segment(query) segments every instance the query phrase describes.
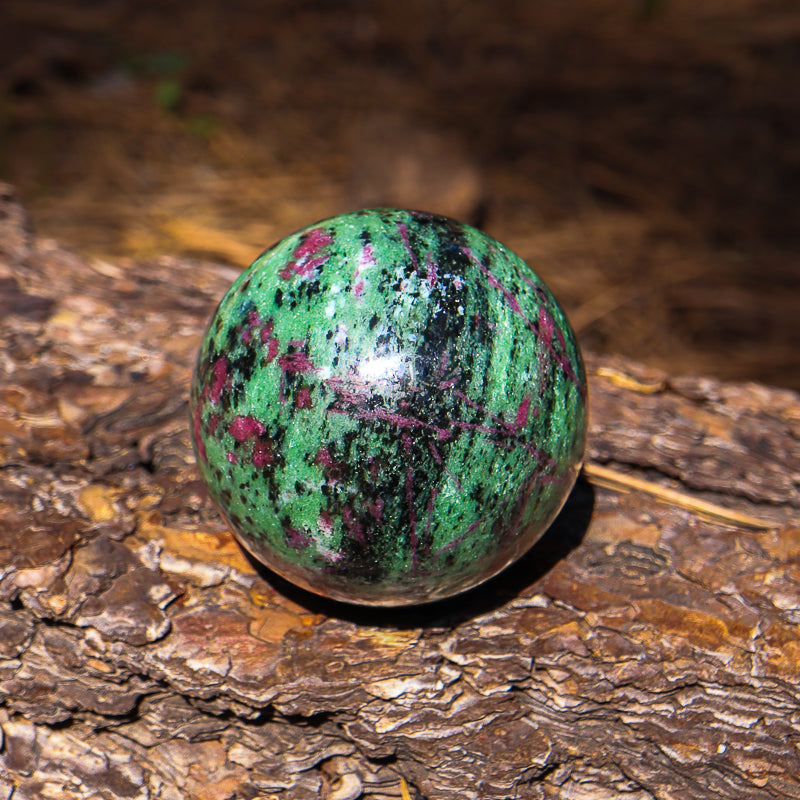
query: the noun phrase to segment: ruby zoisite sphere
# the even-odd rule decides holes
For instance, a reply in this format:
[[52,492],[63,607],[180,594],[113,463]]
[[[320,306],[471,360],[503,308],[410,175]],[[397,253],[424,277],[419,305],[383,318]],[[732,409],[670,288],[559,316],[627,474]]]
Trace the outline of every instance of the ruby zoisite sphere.
[[372,209],[336,216],[292,234],[262,254],[232,285],[209,322],[199,353],[191,391],[192,432],[198,466],[207,487],[243,547],[278,575],[314,593],[345,602],[389,606],[421,603],[454,595],[487,580],[524,554],[549,526],[574,484],[583,455],[586,423],[586,376],[576,338],[561,308],[536,274],[507,247],[474,228],[440,216],[406,210]]

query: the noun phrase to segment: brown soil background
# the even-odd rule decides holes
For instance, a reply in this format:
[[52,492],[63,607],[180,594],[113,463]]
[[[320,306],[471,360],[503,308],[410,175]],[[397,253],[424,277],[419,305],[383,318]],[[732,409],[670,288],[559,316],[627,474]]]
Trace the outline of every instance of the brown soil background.
[[547,281],[568,312],[585,348],[621,353],[675,373],[701,373],[800,388],[800,4],[795,0],[408,0],[404,2],[205,0],[5,0],[0,11],[0,177],[17,185],[39,234],[94,257],[128,264],[167,253],[245,265],[263,248],[297,228],[340,211],[368,205],[401,205],[444,213],[478,225],[516,250]]

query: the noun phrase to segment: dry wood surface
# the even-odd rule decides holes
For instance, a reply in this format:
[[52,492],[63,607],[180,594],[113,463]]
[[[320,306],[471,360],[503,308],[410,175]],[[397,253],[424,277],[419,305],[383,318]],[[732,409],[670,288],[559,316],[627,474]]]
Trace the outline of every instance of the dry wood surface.
[[[186,400],[191,367],[205,321],[237,271],[217,264],[166,258],[145,261],[90,262],[29,235],[11,187],[2,186],[0,216],[0,800],[175,800],[485,798],[765,799],[800,798],[800,398],[789,391],[660,373],[622,359],[588,356],[591,398],[589,465],[554,527],[523,561],[483,588],[437,606],[403,611],[365,611],[327,603],[295,590],[245,560],[203,491],[191,457]],[[716,518],[702,502],[730,510]]]

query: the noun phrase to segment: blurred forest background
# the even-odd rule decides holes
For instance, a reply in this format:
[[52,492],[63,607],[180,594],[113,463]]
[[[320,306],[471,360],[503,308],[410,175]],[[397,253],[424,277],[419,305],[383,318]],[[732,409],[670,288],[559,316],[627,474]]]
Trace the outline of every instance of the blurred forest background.
[[800,2],[794,0],[289,0],[4,0],[0,9],[0,177],[16,185],[38,234],[91,257],[127,264],[165,254],[216,260],[244,267],[265,247],[297,228],[344,210],[371,205],[405,206],[440,212],[477,225],[512,247],[545,279],[567,310],[585,348],[621,353],[676,373],[701,373],[800,388]]

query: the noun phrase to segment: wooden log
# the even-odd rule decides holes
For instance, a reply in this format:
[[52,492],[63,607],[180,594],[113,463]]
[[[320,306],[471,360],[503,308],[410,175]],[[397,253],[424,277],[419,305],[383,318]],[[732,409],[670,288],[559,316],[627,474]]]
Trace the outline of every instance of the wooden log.
[[138,263],[88,261],[29,235],[11,187],[0,187],[0,771],[0,800],[129,798],[139,800],[474,798],[795,798],[800,796],[800,525],[800,399],[788,391],[661,374],[618,358],[589,356],[591,423],[587,469],[553,528],[520,563],[489,584],[453,601],[415,610],[361,610],[325,602],[293,589],[245,559],[202,490],[191,457],[186,402],[191,366],[205,321],[237,271],[220,265],[165,258]]

